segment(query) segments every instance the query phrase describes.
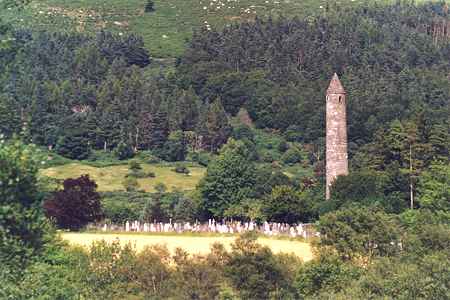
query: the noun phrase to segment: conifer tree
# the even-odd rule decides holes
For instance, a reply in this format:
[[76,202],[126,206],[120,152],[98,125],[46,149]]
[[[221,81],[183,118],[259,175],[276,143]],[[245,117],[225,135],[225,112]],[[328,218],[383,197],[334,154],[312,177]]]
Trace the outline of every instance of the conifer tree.
[[169,132],[168,111],[167,103],[162,103],[154,113],[150,125],[150,131],[151,133],[149,142],[151,147],[154,148],[160,149],[168,139]]
[[232,129],[228,121],[228,118],[224,109],[221,103],[220,99],[216,99],[213,103],[211,103],[208,110],[206,122],[207,134],[205,138],[205,143],[209,151],[213,152],[217,152],[220,147],[225,144],[228,138],[231,134]]

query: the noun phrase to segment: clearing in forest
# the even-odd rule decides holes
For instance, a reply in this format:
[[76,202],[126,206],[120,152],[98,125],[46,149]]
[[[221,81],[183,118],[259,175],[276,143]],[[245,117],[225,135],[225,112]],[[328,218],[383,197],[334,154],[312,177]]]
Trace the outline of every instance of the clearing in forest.
[[[146,246],[159,244],[166,245],[173,254],[176,248],[181,248],[192,254],[205,254],[209,253],[211,245],[218,242],[222,244],[229,250],[236,237],[234,236],[201,236],[177,235],[163,235],[141,234],[122,234],[74,233],[62,233],[62,238],[73,245],[79,245],[84,247],[88,247],[95,241],[99,241],[104,240],[110,243],[118,239],[122,245],[129,243],[135,246],[138,251],[143,249]],[[275,253],[279,253],[294,254],[304,261],[308,261],[312,259],[313,255],[311,247],[309,243],[294,240],[265,238],[262,237],[258,239],[258,243],[269,247]]]
[[[56,179],[63,180],[69,178],[76,178],[82,175],[88,174],[98,185],[98,191],[102,192],[119,191],[124,191],[123,181],[129,172],[129,165],[126,164],[99,168],[79,163],[71,163],[60,166],[44,169],[40,171],[41,175]],[[137,179],[139,184],[139,190],[144,190],[147,192],[155,192],[155,186],[161,182],[167,187],[169,191],[178,190],[185,191],[194,189],[201,178],[204,176],[205,168],[199,167],[188,167],[191,174],[187,175],[174,172],[174,166],[159,164],[141,164],[142,168],[145,173],[152,172],[155,174],[155,178],[141,178]]]

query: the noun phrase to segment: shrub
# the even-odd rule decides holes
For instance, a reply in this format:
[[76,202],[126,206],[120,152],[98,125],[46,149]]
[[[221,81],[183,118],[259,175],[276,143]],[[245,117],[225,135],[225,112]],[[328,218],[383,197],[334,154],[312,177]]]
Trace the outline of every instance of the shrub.
[[136,259],[136,268],[133,270],[140,288],[146,295],[152,298],[161,299],[168,298],[168,294],[172,289],[169,283],[171,278],[172,272],[169,267],[171,259],[169,251],[166,246],[155,245],[153,246],[148,246],[138,253]]
[[89,274],[86,278],[90,296],[89,298],[98,299],[123,299],[131,297],[138,292],[135,285],[135,276],[134,271],[137,267],[136,250],[129,244],[122,247],[119,241],[115,241],[110,244],[103,240],[92,243],[88,253],[89,258],[86,273]]
[[185,166],[181,165],[177,165],[173,170],[174,172],[182,174],[189,175],[190,173],[189,169]]
[[129,169],[133,171],[142,170],[142,167],[139,162],[138,162],[134,160],[130,162],[129,165]]
[[150,164],[155,164],[161,162],[161,159],[154,155],[155,154],[149,151],[139,151],[136,155],[136,160]]
[[146,173],[146,177],[149,178],[155,178],[156,176],[156,175],[153,171],[149,171]]
[[60,228],[78,230],[90,222],[98,221],[102,219],[103,215],[101,205],[99,193],[96,191],[97,185],[94,181],[90,179],[88,175],[84,175],[75,179],[66,179],[63,183],[63,190],[57,192],[49,199],[44,203],[44,207],[47,217],[54,218],[57,224]]
[[76,272],[70,266],[62,265],[52,265],[45,263],[36,263],[27,269],[23,280],[21,283],[21,294],[20,299],[80,299],[80,295],[83,287],[80,281],[78,280]]
[[291,147],[282,155],[281,160],[282,160],[284,164],[292,165],[301,162],[303,159],[303,153],[296,147]]
[[273,153],[268,151],[264,151],[260,156],[260,158],[263,162],[267,163],[271,163],[275,161],[275,159]]
[[212,159],[212,155],[210,153],[201,151],[203,152],[199,152],[193,153],[192,158],[192,160],[205,167],[208,166],[208,165]]
[[[273,294],[276,292],[283,294],[282,290],[290,289],[281,264],[268,247],[264,247],[256,243],[257,236],[253,233],[246,233],[237,239],[233,245],[229,260],[225,267],[225,274],[230,280],[233,286],[239,293],[242,299],[271,299]],[[277,298],[290,298],[285,295]]]
[[249,126],[243,124],[238,126],[233,129],[233,137],[237,140],[243,139],[247,139],[251,141],[253,141],[255,137],[255,135]]
[[62,156],[70,159],[81,160],[88,158],[91,150],[89,146],[88,140],[83,137],[77,136],[63,136],[59,138],[56,146],[56,150],[58,154]]
[[139,187],[139,184],[136,178],[128,176],[129,177],[126,177],[122,183],[124,187],[127,192],[132,192],[136,191]]
[[[39,207],[42,201],[37,181],[38,175],[38,164],[40,159],[34,146],[27,146],[18,141],[5,142],[0,139],[0,252],[0,298],[2,298],[3,278],[8,276],[15,277],[22,269],[15,266],[23,267],[27,260],[33,258],[42,251],[48,236],[48,228],[47,223]],[[10,266],[13,272],[7,272]],[[13,282],[15,278],[11,278]]]
[[136,170],[138,171],[133,171],[129,172],[126,176],[128,179],[128,177],[137,178],[146,178],[147,176],[147,175],[144,171],[140,170]]
[[400,244],[401,230],[396,218],[392,215],[387,214],[377,208],[357,207],[350,207],[345,209],[341,209],[335,212],[326,214],[321,216],[317,227],[321,235],[321,238],[318,245],[322,251],[335,251],[342,259],[349,260],[359,260],[364,259],[369,261],[375,257],[396,255],[400,250]]
[[311,209],[306,201],[301,197],[300,193],[290,186],[277,186],[272,189],[271,195],[266,196],[264,212],[270,221],[280,222],[293,224],[299,221],[305,222],[310,220],[311,214]]
[[360,276],[357,268],[343,262],[336,257],[324,256],[319,259],[307,263],[300,267],[295,280],[295,286],[299,295],[303,298],[308,297],[313,297],[320,293],[325,291],[332,292],[338,292],[346,287],[351,281],[355,280]]
[[187,253],[180,249],[177,249],[174,258],[176,265],[174,276],[174,283],[177,288],[173,291],[173,295],[175,298],[186,299],[218,299],[219,293],[224,280],[220,272],[218,272],[216,268],[210,265],[207,260],[199,256],[189,257]]
[[119,160],[123,160],[131,158],[134,156],[134,152],[130,145],[129,145],[124,142],[120,142],[114,150],[114,154]]
[[148,0],[145,6],[145,11],[146,13],[150,12],[154,12],[155,10],[154,5],[154,1],[152,0]]
[[186,139],[182,131],[176,131],[171,133],[168,140],[165,143],[163,147],[159,152],[158,156],[166,161],[172,162],[179,161],[184,161],[188,152],[187,146]]
[[277,150],[278,148],[278,151],[282,153],[286,152],[289,148],[289,146],[287,142],[283,140],[278,144]]
[[301,142],[303,138],[302,135],[302,130],[299,126],[295,125],[292,125],[288,127],[285,132],[284,135],[287,140],[291,142]]
[[126,221],[134,220],[138,220],[140,217],[146,202],[147,202],[151,195],[152,194],[147,193],[135,192],[109,192],[102,194],[102,201],[105,217],[107,219],[116,224],[121,223],[123,224]]

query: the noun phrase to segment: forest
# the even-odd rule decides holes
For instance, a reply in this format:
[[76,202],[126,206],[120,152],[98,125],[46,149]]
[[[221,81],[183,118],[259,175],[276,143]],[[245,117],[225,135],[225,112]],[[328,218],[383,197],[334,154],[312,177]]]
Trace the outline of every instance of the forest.
[[[22,28],[0,20],[0,277],[0,299],[291,299],[450,299],[450,15],[448,3],[441,1],[416,4],[402,0],[390,5],[373,2],[344,7],[329,1],[322,14],[306,17],[261,17],[219,28],[198,28],[172,67],[159,67],[139,35],[100,31],[95,34]],[[123,223],[128,220],[159,221],[206,221],[211,218],[261,222],[313,223],[321,236],[314,241],[315,259],[306,263],[293,256],[275,253],[258,243],[253,233],[238,237],[230,250],[216,244],[207,256],[191,256],[181,250],[172,255],[164,246],[152,246],[139,253],[130,245],[95,243],[88,250],[67,245],[59,238],[56,229],[81,230],[91,222]],[[338,73],[347,93],[347,114],[350,174],[336,179],[329,202],[325,200],[325,92],[333,73]],[[126,166],[123,190],[101,192],[89,176],[59,180],[41,175],[44,169],[72,163],[100,166]],[[205,168],[204,175],[190,191],[158,185],[150,193],[142,189],[137,180],[156,177],[154,162],[172,168],[174,173],[190,176],[190,168]]]

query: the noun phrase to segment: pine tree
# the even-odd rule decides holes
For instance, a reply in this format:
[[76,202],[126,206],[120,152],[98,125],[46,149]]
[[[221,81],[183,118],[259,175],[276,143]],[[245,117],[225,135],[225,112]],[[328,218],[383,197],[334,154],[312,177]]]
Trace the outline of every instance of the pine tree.
[[155,112],[151,121],[150,126],[150,130],[151,134],[149,143],[152,148],[160,149],[168,139],[169,133],[168,111],[167,104],[163,103]]
[[88,131],[86,127],[85,119],[81,116],[75,115],[67,118],[65,126],[61,136],[59,138],[56,147],[57,153],[67,158],[81,160],[88,158],[91,148],[89,141]]
[[10,137],[14,134],[19,133],[21,126],[20,114],[19,113],[14,106],[13,100],[6,96],[2,96],[0,93],[0,134],[6,137]]
[[207,135],[205,138],[205,143],[209,151],[213,152],[217,152],[220,147],[227,142],[228,138],[231,134],[232,129],[228,121],[228,118],[222,105],[220,99],[216,99],[209,107],[206,121]]

